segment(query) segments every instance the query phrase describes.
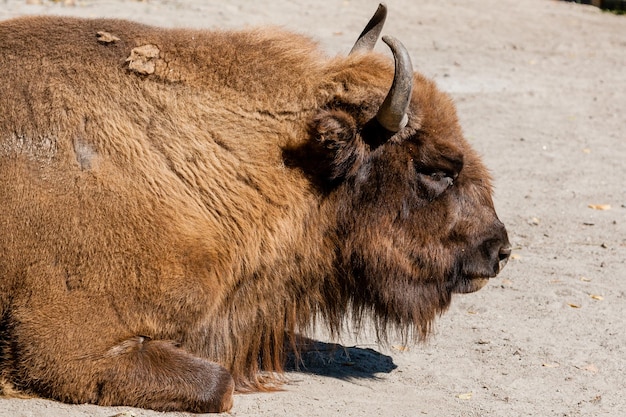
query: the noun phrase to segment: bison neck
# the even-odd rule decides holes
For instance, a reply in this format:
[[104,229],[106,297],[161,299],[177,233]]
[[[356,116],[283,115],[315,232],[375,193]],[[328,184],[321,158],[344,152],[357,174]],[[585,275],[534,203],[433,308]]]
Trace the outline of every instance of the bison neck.
[[[248,245],[256,238],[260,239],[253,250],[222,255],[232,258],[223,264],[229,268],[232,280],[228,285],[214,310],[199,321],[195,330],[186,334],[182,342],[187,348],[222,364],[231,370],[240,390],[269,388],[283,368],[287,354],[297,348],[297,336],[308,332],[318,316],[331,318],[330,323],[336,322],[340,315],[336,306],[345,305],[343,292],[337,290],[334,234],[327,222],[333,215],[321,215],[327,208],[312,200],[309,212],[297,213],[298,209],[291,207],[289,219],[278,221],[274,216],[273,234],[262,236],[249,236]],[[250,231],[250,235],[263,234],[260,230]],[[199,332],[205,337],[197,337]]]

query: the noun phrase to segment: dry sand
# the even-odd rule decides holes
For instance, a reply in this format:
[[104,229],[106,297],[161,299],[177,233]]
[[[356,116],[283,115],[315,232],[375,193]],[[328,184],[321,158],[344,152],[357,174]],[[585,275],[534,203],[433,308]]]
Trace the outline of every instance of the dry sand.
[[[495,202],[501,218],[507,225],[514,248],[513,258],[500,276],[478,293],[455,297],[451,310],[439,319],[431,342],[416,346],[379,346],[367,329],[357,337],[347,332],[336,351],[321,343],[319,353],[305,356],[305,372],[289,372],[283,393],[237,395],[232,416],[625,416],[626,408],[626,16],[618,16],[587,6],[548,0],[386,0],[390,11],[384,33],[395,35],[408,46],[416,69],[431,77],[455,98],[466,136],[480,152],[496,179]],[[163,26],[230,28],[267,24],[281,25],[314,37],[330,55],[345,54],[378,3],[374,0],[319,0],[312,2],[292,0],[162,1],[80,0],[70,1],[0,0],[0,20],[25,14],[56,14],[92,17],[122,17]],[[173,416],[187,415],[183,413],[165,414],[125,407],[107,408],[88,405],[71,406],[45,400],[0,399],[0,416]],[[322,330],[315,336],[320,342],[330,342]]]

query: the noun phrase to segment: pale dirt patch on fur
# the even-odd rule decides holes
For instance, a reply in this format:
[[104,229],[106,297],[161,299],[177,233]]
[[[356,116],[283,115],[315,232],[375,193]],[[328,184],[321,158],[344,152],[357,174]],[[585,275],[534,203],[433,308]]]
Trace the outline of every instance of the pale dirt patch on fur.
[[156,61],[159,56],[160,50],[156,45],[148,44],[149,45],[143,45],[132,49],[131,54],[126,60],[128,63],[129,69],[139,74],[145,75],[154,74],[156,66]]
[[[454,97],[467,138],[482,155],[496,180],[495,204],[501,218],[508,228],[515,254],[501,275],[478,293],[455,296],[451,310],[438,320],[435,337],[424,346],[377,346],[375,335],[366,331],[357,339],[346,334],[340,341],[346,349],[324,349],[299,372],[290,372],[284,392],[236,396],[232,415],[241,416],[621,416],[626,408],[626,223],[626,112],[626,16],[616,16],[590,7],[549,0],[482,0],[442,2],[438,0],[388,0],[389,14],[383,34],[395,35],[409,48],[415,68],[433,79]],[[26,14],[55,14],[91,17],[122,17],[164,26],[234,28],[263,24],[280,25],[313,36],[329,54],[346,54],[377,5],[377,1],[305,1],[274,0],[213,2],[173,0],[124,1],[118,0],[79,0],[71,2],[0,0],[0,19]],[[126,412],[136,416],[183,416],[121,407],[107,408],[88,405],[67,405],[39,399],[0,399],[0,416],[107,417]],[[610,206],[611,210],[595,210],[588,206]],[[319,330],[319,341],[331,340]],[[32,154],[41,157],[36,146]]]

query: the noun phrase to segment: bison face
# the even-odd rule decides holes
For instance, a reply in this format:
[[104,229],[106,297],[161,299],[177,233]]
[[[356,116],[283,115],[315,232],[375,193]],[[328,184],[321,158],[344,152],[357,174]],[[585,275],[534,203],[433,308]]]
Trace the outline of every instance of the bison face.
[[506,230],[496,215],[492,200],[489,174],[477,155],[463,138],[451,100],[430,82],[419,75],[411,74],[411,78],[416,87],[410,91],[403,114],[396,118],[401,124],[395,132],[384,127],[368,103],[382,101],[382,97],[358,103],[335,100],[332,105],[318,113],[311,125],[312,134],[326,153],[326,161],[320,165],[329,185],[328,198],[332,203],[337,216],[338,263],[344,291],[357,312],[374,311],[380,325],[390,322],[404,328],[414,328],[421,337],[427,335],[432,319],[448,307],[452,293],[469,293],[482,288],[505,264],[510,252]]
[[[415,113],[410,113],[409,125],[381,145],[375,146],[381,134],[371,125],[359,130],[348,114],[337,110],[322,113],[315,123],[335,155],[335,163],[331,164],[332,180],[336,182],[336,189],[329,195],[336,205],[338,242],[341,254],[341,269],[346,272],[345,290],[352,294],[352,302],[359,308],[373,308],[379,317],[392,320],[399,324],[415,324],[425,334],[429,322],[449,305],[451,294],[472,292],[481,288],[501,270],[510,253],[506,230],[497,217],[493,206],[489,175],[477,156],[463,139],[450,102],[440,94],[435,101],[425,102],[417,95],[414,100]],[[435,88],[422,82],[424,88]],[[437,114],[445,116],[434,119]]]

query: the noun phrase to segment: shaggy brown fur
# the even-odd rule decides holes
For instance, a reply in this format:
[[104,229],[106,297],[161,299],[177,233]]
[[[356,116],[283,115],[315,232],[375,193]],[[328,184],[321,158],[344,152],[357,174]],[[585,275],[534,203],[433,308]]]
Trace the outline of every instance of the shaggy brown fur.
[[417,73],[407,127],[392,135],[372,120],[394,77],[391,60],[371,52],[329,59],[307,38],[275,29],[223,32],[159,29],[125,21],[40,17],[0,22],[0,378],[20,391],[70,402],[137,406],[162,410],[221,411],[231,408],[233,389],[269,389],[281,370],[290,336],[306,331],[318,314],[337,332],[346,316],[373,313],[382,336],[389,326],[425,337],[434,318],[448,307],[452,293],[475,291],[498,272],[498,262],[506,257],[507,236],[493,209],[488,173],[462,136],[451,100]]

